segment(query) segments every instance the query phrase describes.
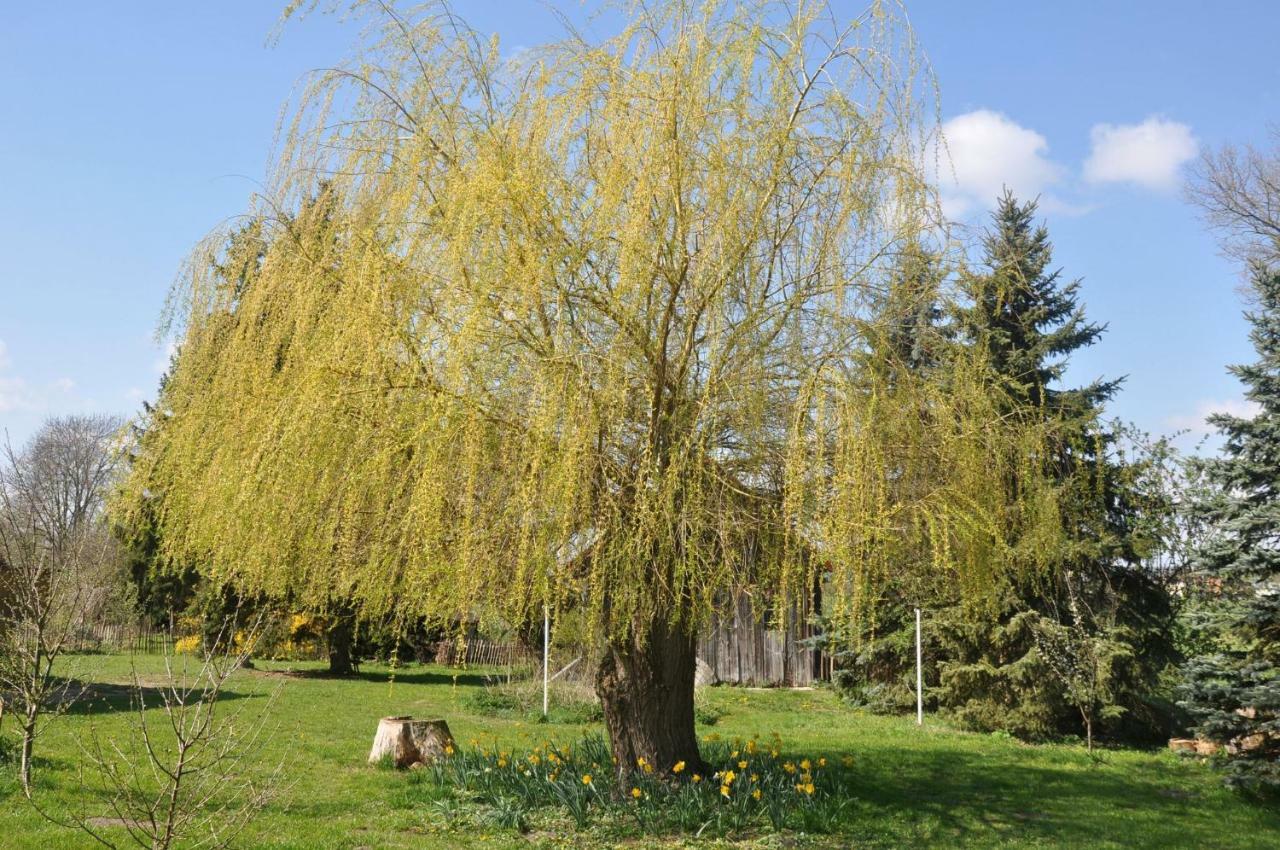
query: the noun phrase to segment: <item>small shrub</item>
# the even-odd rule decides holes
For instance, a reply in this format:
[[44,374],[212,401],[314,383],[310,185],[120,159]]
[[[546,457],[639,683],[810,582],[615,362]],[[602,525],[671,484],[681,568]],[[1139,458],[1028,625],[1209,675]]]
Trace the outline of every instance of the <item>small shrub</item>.
[[705,726],[714,726],[726,713],[721,709],[711,704],[700,691],[695,693],[695,702],[694,711],[696,724]]

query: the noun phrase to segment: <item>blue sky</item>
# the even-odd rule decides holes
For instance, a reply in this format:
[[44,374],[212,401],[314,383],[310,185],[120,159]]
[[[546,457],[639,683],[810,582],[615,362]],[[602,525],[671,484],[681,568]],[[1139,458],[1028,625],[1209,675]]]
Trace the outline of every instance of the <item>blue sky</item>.
[[[357,27],[320,15],[286,26],[278,43],[267,44],[282,5],[268,0],[221,0],[217,3],[132,1],[124,3],[9,4],[0,31],[0,372],[0,428],[21,443],[47,414],[89,410],[129,414],[154,391],[166,354],[153,337],[166,292],[190,247],[214,225],[242,211],[265,171],[282,104],[305,73],[343,59],[358,36]],[[909,14],[938,78],[956,169],[945,190],[950,211],[977,220],[1003,183],[1026,195],[1038,194],[1065,275],[1081,278],[1090,316],[1111,328],[1102,342],[1073,361],[1071,378],[1129,375],[1110,412],[1156,433],[1197,426],[1208,409],[1240,409],[1240,389],[1223,367],[1250,357],[1236,286],[1240,278],[1178,194],[1179,165],[1199,146],[1265,141],[1267,123],[1280,122],[1280,65],[1274,60],[1274,34],[1280,31],[1280,4],[1272,2],[1032,2],[907,2]],[[559,27],[540,0],[456,0],[455,8],[510,49],[555,37]],[[833,0],[838,11],[851,17],[864,3]],[[577,0],[558,1],[575,18],[584,12]]]

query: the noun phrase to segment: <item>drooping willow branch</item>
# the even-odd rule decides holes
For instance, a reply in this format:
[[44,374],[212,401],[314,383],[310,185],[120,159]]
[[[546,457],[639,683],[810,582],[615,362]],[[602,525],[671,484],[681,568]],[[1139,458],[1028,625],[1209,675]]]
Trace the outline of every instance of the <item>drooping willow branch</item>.
[[[637,5],[620,34],[595,44],[576,37],[511,58],[464,28],[450,12],[418,19],[386,14],[382,36],[354,65],[320,75],[291,123],[275,182],[280,224],[212,240],[173,299],[184,341],[155,426],[120,505],[159,499],[165,547],[246,590],[309,600],[352,599],[369,611],[447,620],[528,616],[546,605],[582,605],[597,633],[643,630],[659,616],[696,626],[733,591],[748,587],[784,601],[808,593],[819,570],[837,592],[836,613],[857,618],[906,545],[930,549],[929,569],[979,595],[1009,569],[1034,568],[1023,541],[1049,534],[1054,496],[1040,476],[1042,428],[1004,415],[1001,385],[961,352],[942,371],[888,384],[866,367],[869,294],[887,285],[891,256],[927,231],[935,208],[919,162],[933,114],[910,32],[891,6],[878,3],[849,27],[835,23],[823,4],[672,2]],[[584,537],[594,544],[569,561],[557,553]]]

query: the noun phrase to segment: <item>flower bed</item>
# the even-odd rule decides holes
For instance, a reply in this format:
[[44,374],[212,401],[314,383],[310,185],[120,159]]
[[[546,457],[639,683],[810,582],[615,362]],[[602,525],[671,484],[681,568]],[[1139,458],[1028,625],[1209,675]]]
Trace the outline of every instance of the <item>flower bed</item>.
[[643,833],[722,834],[752,830],[828,832],[837,827],[851,802],[852,757],[786,754],[780,737],[723,740],[713,733],[704,738],[703,756],[713,768],[705,774],[693,771],[683,762],[663,767],[641,761],[619,772],[602,737],[588,736],[566,747],[548,741],[524,753],[484,746],[477,740],[417,774],[443,788],[451,788],[487,808],[483,815],[491,824],[524,830],[529,816],[538,810],[558,809],[569,815],[580,829],[598,821],[631,824]]

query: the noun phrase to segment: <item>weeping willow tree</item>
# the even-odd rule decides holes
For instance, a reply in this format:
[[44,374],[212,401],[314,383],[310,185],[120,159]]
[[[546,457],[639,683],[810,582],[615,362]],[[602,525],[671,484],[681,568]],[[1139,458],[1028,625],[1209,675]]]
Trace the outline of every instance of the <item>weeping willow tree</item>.
[[981,600],[1009,569],[1037,569],[1054,516],[1053,493],[1038,472],[1042,434],[1003,412],[1002,387],[974,361],[957,360],[935,377],[882,380],[865,368],[867,307],[899,248],[914,243],[932,220],[932,195],[919,166],[933,112],[908,29],[894,8],[878,4],[845,26],[821,3],[674,1],[630,5],[618,35],[594,42],[572,32],[561,42],[508,57],[442,7],[406,18],[377,3],[370,45],[350,64],[317,77],[288,123],[271,199],[251,211],[256,245],[215,235],[196,255],[172,303],[184,343],[166,391],[166,425],[149,444],[121,501],[138,506],[163,491],[159,520],[173,562],[197,561],[208,579],[251,593],[306,600],[351,600],[362,612],[453,621],[497,616],[512,622],[573,606],[600,644],[598,691],[618,764],[700,765],[692,715],[695,636],[718,606],[744,588],[784,610],[825,575],[838,618],[872,616],[878,587],[902,567],[895,553],[927,545],[934,574]]

